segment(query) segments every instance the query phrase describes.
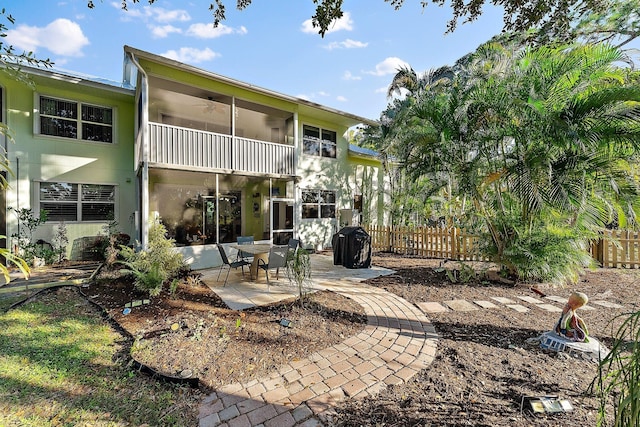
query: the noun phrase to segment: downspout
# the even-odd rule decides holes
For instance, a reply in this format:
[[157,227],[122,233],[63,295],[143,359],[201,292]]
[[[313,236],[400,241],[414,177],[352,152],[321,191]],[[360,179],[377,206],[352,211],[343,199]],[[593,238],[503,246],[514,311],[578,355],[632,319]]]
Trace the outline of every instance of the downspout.
[[215,192],[216,196],[215,201],[215,212],[216,218],[215,216],[216,232],[216,244],[220,244],[220,238],[219,215],[219,199],[220,195],[219,188],[219,175],[217,172],[215,175],[216,180],[215,181]]
[[273,203],[272,199],[273,195],[272,186],[272,179],[270,176],[269,181],[269,195],[268,199],[269,209],[268,207],[269,215],[269,221],[268,219],[269,227],[269,238],[272,243],[273,241]]
[[148,246],[149,224],[149,169],[148,165],[149,161],[148,121],[148,76],[144,70],[137,61],[134,54],[129,52],[130,59],[142,75],[140,93],[142,104],[140,126],[137,133],[141,135],[142,151],[141,155],[142,169],[140,179],[141,205],[140,209],[141,213],[141,219],[140,223],[141,233],[141,249],[146,250]]
[[298,111],[294,111],[293,133],[294,143],[294,154],[293,187],[294,209],[293,228],[294,232],[293,238],[299,239],[299,228],[301,221],[302,213],[301,209],[300,196],[298,189],[298,185],[299,179],[297,175],[298,165],[300,155],[299,150],[302,150],[302,145],[299,141],[299,118]]
[[[16,207],[17,205],[16,213],[18,214],[20,207],[20,172],[19,157],[16,157]],[[17,241],[18,243],[14,245],[14,249],[13,253],[17,254],[19,249],[20,241],[20,221],[18,218],[17,225],[17,234],[18,236]]]

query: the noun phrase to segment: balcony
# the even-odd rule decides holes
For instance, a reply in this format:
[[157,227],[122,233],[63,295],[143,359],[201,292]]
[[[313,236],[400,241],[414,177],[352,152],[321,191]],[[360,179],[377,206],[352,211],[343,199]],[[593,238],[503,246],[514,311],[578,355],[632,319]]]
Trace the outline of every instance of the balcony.
[[243,172],[253,174],[284,176],[295,176],[294,156],[295,150],[294,146],[244,138],[228,135],[157,123],[149,123],[149,163],[189,169],[205,169],[223,171]]

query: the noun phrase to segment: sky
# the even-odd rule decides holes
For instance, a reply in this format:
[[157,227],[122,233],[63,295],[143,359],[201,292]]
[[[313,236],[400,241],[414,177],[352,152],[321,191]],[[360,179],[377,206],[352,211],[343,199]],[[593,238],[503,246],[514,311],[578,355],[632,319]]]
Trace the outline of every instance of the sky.
[[502,30],[502,11],[487,5],[481,18],[474,22],[460,25],[454,33],[444,34],[452,10],[432,4],[423,9],[419,0],[407,0],[398,12],[384,0],[345,0],[343,4],[344,17],[334,24],[324,38],[310,25],[315,6],[311,0],[256,0],[242,12],[235,9],[235,0],[225,1],[227,18],[217,29],[212,26],[213,19],[208,7],[211,0],[158,0],[150,6],[146,0],[135,3],[129,0],[127,12],[121,9],[121,0],[94,0],[95,9],[87,9],[87,0],[41,1],[19,0],[3,6],[16,22],[8,27],[6,42],[19,50],[31,51],[39,58],[50,58],[55,64],[54,68],[121,82],[125,45],[179,61],[215,73],[287,95],[301,98],[369,119],[378,119],[389,102],[386,95],[391,80],[400,66],[410,66],[418,73],[453,63]]

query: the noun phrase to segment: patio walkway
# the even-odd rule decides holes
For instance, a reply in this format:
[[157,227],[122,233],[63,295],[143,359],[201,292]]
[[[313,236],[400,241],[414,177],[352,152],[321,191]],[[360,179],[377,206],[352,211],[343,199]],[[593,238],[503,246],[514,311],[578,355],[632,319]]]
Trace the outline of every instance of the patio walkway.
[[[268,377],[243,383],[230,384],[211,394],[200,404],[199,427],[224,426],[254,426],[275,427],[331,425],[331,407],[347,398],[360,398],[377,394],[388,385],[406,381],[433,361],[438,337],[431,323],[420,310],[402,298],[378,288],[358,283],[369,278],[392,273],[394,271],[378,268],[352,270],[333,265],[332,257],[315,254],[312,259],[314,289],[328,289],[353,299],[362,305],[368,318],[364,331],[338,344],[312,354],[307,358],[290,362]],[[216,270],[203,273],[203,280],[228,303],[239,309],[297,296],[292,287],[284,286],[287,280],[281,277],[280,284],[272,284],[270,292],[266,292],[266,281],[262,279],[254,283],[238,282],[242,277],[240,272],[223,287],[215,282],[218,272]]]

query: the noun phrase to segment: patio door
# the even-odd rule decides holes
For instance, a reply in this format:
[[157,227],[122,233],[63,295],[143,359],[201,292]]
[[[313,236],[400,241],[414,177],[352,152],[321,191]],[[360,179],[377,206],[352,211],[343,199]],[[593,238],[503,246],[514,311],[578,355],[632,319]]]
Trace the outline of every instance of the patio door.
[[216,203],[216,196],[201,196],[197,206],[200,210],[201,218],[201,225],[199,230],[199,235],[205,244],[218,242],[223,243],[235,242],[241,231],[241,192],[231,191],[220,195]]
[[218,198],[218,223],[219,243],[226,243],[235,242],[241,233],[242,227],[242,199],[240,191],[229,191],[224,194],[220,194]]
[[202,236],[205,244],[214,243],[216,242],[216,199],[212,196],[202,196],[202,207],[201,205],[202,213]]
[[294,219],[295,217],[294,212],[295,200],[288,198],[271,198],[270,204],[271,218],[270,231],[271,229],[271,238],[274,244],[280,245],[287,244],[289,239],[294,237]]

